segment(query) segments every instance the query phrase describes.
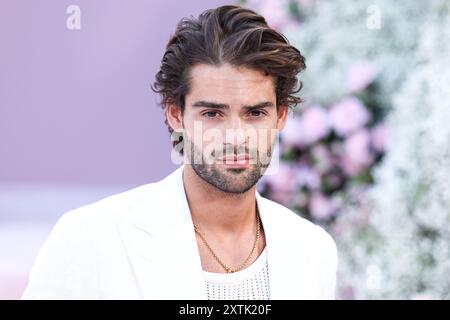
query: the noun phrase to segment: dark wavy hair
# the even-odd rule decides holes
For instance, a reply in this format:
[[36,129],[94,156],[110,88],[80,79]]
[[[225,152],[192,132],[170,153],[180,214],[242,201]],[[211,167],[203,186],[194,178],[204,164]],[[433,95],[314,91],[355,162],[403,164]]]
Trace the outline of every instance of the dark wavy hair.
[[[161,95],[160,106],[165,109],[167,105],[172,104],[178,106],[184,113],[185,103],[185,97],[189,92],[189,70],[196,64],[206,64],[216,66],[226,63],[238,67],[242,66],[261,71],[275,78],[276,102],[278,107],[284,104],[291,109],[303,101],[300,97],[295,95],[302,89],[302,83],[298,80],[297,75],[306,68],[305,59],[297,48],[291,45],[286,37],[277,31],[269,27],[264,17],[247,8],[234,5],[225,5],[217,8],[204,11],[198,17],[182,18],[178,24],[165,49],[160,68],[151,87],[154,92]],[[166,118],[165,122],[171,135],[173,131]],[[174,147],[183,140],[172,142]]]

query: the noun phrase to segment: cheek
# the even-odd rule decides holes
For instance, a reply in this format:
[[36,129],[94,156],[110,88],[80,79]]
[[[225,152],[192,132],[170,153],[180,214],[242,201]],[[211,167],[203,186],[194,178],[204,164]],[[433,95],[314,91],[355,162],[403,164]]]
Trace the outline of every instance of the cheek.
[[258,124],[257,128],[258,132],[258,140],[261,141],[259,148],[268,149],[270,148],[272,143],[276,137],[276,133],[278,132],[277,127],[277,117],[273,116]]
[[194,116],[186,113],[183,117],[183,125],[185,133],[189,138],[191,140],[198,139],[198,136],[202,136],[203,131],[205,130],[205,124]]
[[274,140],[276,137],[276,130],[270,127],[263,127],[258,129],[248,136],[249,138],[249,149],[252,150],[259,150],[260,152],[264,152],[267,150],[271,149],[272,144]]

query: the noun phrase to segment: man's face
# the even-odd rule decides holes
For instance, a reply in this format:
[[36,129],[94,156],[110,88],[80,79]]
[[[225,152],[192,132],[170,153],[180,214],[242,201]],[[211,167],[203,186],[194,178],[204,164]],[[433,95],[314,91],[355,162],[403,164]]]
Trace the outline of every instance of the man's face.
[[276,141],[276,132],[284,126],[286,119],[287,107],[280,107],[277,113],[274,79],[259,71],[243,68],[238,68],[225,64],[219,67],[201,64],[194,66],[191,70],[190,92],[185,98],[185,109],[182,119],[184,135],[184,151],[185,163],[189,163],[198,176],[208,183],[225,192],[232,193],[244,193],[254,186],[263,174],[270,162],[273,145]]

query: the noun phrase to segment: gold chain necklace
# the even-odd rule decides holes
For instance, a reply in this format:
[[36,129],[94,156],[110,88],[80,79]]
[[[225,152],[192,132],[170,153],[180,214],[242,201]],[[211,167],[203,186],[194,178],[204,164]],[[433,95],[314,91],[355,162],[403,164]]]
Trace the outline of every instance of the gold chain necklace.
[[208,243],[207,242],[203,235],[199,230],[198,226],[194,223],[194,228],[197,233],[198,233],[200,237],[219,264],[224,268],[227,273],[231,273],[239,271],[247,265],[251,258],[254,254],[260,235],[260,225],[259,212],[257,206],[256,208],[256,219],[257,223],[256,236],[252,250],[247,258],[238,267],[234,269],[225,264],[215,253]]

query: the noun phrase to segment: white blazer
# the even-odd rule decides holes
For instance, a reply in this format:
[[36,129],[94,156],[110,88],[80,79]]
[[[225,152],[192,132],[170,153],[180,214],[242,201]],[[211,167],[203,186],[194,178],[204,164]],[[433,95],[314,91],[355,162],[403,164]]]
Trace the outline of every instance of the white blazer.
[[[125,192],[110,196],[97,202],[65,213],[57,222],[36,258],[22,299],[207,299],[206,288],[193,225],[182,179],[183,165],[161,181],[144,185]],[[261,196],[257,191],[256,199],[265,233],[269,271],[270,299],[333,299],[336,284],[337,252],[334,241],[323,229],[302,218],[287,208]]]

